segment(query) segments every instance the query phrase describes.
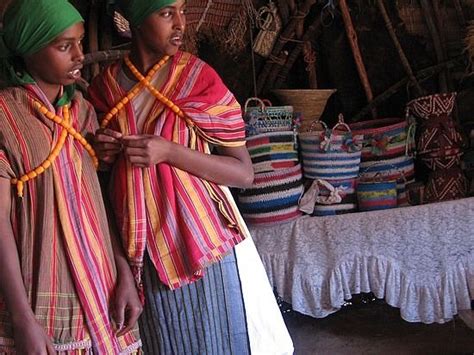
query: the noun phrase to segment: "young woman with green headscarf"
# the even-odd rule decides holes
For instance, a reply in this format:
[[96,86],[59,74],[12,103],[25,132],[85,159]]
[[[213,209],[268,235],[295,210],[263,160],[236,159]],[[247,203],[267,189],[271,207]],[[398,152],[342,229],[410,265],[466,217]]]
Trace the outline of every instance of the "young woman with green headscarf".
[[120,247],[111,237],[95,169],[97,161],[94,151],[84,137],[93,133],[97,127],[96,116],[91,106],[73,87],[79,77],[84,57],[81,42],[84,35],[83,18],[67,0],[13,0],[5,13],[0,38],[1,73],[8,86],[0,91],[0,354],[128,354],[137,353],[141,345],[135,324],[141,310],[132,275]]
[[[180,51],[184,36],[186,4],[184,0],[119,0],[123,13],[130,20],[132,31],[131,53],[125,59],[108,67],[90,86],[90,97],[97,110],[103,113],[102,128],[96,135],[98,156],[111,165],[110,195],[128,259],[145,300],[144,311],[139,322],[145,353],[156,354],[284,354],[292,352],[292,344],[254,245],[227,186],[245,188],[253,182],[253,169],[245,144],[244,125],[239,104],[214,70],[196,56]],[[211,146],[216,147],[216,154],[211,154]]]

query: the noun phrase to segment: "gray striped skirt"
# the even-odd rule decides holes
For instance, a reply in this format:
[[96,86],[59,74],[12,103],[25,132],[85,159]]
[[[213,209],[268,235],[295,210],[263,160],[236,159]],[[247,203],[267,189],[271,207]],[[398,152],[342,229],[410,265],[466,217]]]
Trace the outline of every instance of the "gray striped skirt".
[[151,355],[193,354],[198,355],[225,355],[230,354],[243,355],[250,354],[245,312],[240,281],[234,252],[219,262],[207,268],[203,278],[191,284],[172,291],[162,284],[152,263],[147,254],[145,259],[143,280],[146,300],[143,312],[139,322],[144,354]]

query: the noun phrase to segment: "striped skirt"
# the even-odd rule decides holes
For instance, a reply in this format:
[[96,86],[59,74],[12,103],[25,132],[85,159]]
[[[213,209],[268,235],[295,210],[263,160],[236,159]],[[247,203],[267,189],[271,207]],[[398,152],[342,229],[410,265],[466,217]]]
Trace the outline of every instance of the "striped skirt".
[[147,255],[145,259],[143,280],[146,300],[143,312],[139,322],[144,353],[155,355],[183,354],[208,355],[236,354],[241,355],[250,354],[246,319],[238,270],[234,252],[224,258],[221,262],[208,267],[203,278],[193,283],[171,291],[159,281],[155,268]]

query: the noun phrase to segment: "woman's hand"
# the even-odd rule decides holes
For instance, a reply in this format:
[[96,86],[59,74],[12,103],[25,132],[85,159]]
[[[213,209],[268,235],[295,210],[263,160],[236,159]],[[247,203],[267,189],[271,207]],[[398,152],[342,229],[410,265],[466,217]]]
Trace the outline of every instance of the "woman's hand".
[[94,147],[96,152],[99,159],[109,164],[113,163],[122,149],[122,142],[121,144],[122,135],[121,133],[107,128],[97,130],[94,139]]
[[26,355],[55,355],[56,353],[52,342],[42,327],[37,323],[36,319],[32,319],[28,320],[23,320],[14,324],[13,327],[14,334],[15,350],[17,354]]
[[131,163],[138,167],[149,167],[168,160],[169,153],[172,143],[162,137],[148,134],[144,134],[142,135],[132,135],[123,137],[122,141],[124,154]]
[[113,304],[111,306],[111,315],[117,327],[116,332],[117,336],[121,336],[133,329],[143,309],[136,290],[133,277],[128,269],[127,275],[118,275],[117,283],[115,288]]

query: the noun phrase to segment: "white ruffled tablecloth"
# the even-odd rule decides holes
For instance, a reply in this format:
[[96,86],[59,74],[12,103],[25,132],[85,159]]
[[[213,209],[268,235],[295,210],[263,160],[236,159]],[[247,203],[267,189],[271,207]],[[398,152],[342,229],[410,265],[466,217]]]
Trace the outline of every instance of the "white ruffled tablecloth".
[[340,309],[346,299],[350,299],[352,294],[363,292],[372,292],[392,306],[400,308],[401,317],[409,322],[442,323],[448,321],[461,310],[470,308],[474,293],[474,197],[460,200],[405,208],[323,217],[302,217],[295,221],[270,227],[252,227],[250,230],[271,282],[283,300],[291,304],[294,310],[315,317],[324,317]]

